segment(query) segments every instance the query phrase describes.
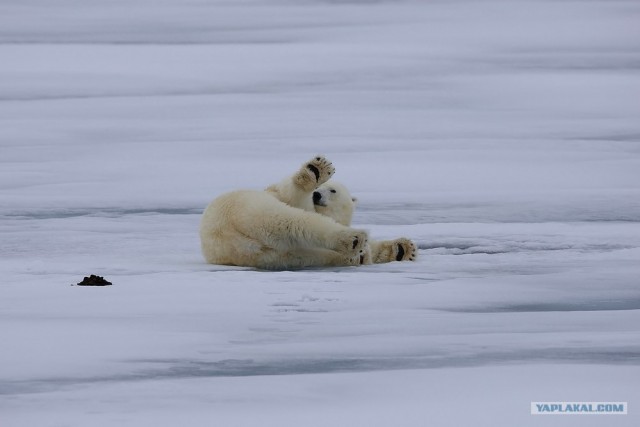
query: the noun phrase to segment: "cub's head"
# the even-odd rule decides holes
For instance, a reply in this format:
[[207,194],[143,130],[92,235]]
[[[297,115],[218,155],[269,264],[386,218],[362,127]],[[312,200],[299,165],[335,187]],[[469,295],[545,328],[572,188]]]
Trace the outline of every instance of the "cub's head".
[[316,212],[332,218],[337,222],[346,226],[350,226],[355,206],[357,199],[351,196],[349,192],[345,186],[335,181],[327,181],[314,191],[313,196],[314,207]]

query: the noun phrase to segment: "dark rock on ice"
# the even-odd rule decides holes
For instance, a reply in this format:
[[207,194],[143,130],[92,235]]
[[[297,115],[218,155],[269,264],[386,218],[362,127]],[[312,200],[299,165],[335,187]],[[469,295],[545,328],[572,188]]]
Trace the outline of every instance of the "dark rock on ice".
[[93,275],[88,276],[90,277],[84,277],[84,279],[80,282],[76,284],[79,286],[107,286],[112,285],[112,283],[104,279],[104,277]]

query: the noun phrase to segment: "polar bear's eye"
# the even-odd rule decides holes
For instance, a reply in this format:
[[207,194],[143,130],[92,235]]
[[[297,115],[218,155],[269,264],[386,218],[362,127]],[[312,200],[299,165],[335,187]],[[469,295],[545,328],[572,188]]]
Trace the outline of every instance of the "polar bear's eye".
[[331,189],[330,192],[332,193],[336,193],[336,190],[335,189]]

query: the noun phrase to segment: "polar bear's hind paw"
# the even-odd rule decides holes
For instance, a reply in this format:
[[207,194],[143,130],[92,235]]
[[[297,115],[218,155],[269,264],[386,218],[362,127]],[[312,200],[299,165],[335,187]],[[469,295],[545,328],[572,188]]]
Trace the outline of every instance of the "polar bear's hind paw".
[[395,260],[398,261],[415,261],[417,257],[417,248],[414,242],[408,239],[402,238],[396,241],[397,246]]

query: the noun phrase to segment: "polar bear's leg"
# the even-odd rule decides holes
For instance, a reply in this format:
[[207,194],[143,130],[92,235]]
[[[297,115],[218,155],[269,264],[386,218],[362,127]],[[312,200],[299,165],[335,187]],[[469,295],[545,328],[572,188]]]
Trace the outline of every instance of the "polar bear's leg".
[[259,267],[266,269],[290,269],[312,267],[336,267],[357,266],[361,264],[361,255],[350,257],[332,250],[316,248],[315,249],[305,248],[298,248],[284,253],[279,253],[273,252],[262,257]]
[[304,163],[299,170],[290,177],[283,180],[280,183],[269,186],[266,190],[282,202],[290,206],[310,211],[314,211],[312,196],[313,191],[320,185],[329,180],[334,173],[335,169],[330,161],[322,156],[319,155]]
[[[287,243],[272,241],[270,246],[264,246],[259,250],[254,252],[249,259],[252,264],[245,264],[260,268],[274,270],[295,268],[314,267],[358,266],[362,263],[364,249],[367,244],[366,232],[350,229],[337,231],[335,241],[325,242],[323,237],[309,234],[302,239],[291,238]],[[312,243],[321,243],[321,246],[313,246]],[[331,245],[333,248],[322,247]]]
[[369,247],[366,251],[363,264],[385,263],[395,261],[415,261],[417,257],[417,248],[414,242],[405,238],[399,238],[399,239],[383,241],[369,241]]
[[274,199],[269,193],[257,192],[247,192],[236,195],[234,202],[243,209],[237,209],[230,221],[230,225],[239,235],[249,237],[260,244],[266,252],[273,256],[285,258],[289,254],[300,250],[315,249],[322,249],[335,251],[348,258],[358,257],[364,251],[368,244],[368,235],[366,231],[354,229],[340,224],[330,218],[314,213],[291,207]]
[[337,223],[331,219],[320,215],[285,206],[287,214],[283,221],[268,214],[265,218],[265,230],[269,230],[268,235],[262,236],[275,247],[286,250],[309,249],[326,249],[334,251],[350,258],[358,256],[363,253],[368,244],[368,233],[363,230],[354,229]]

